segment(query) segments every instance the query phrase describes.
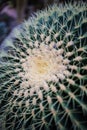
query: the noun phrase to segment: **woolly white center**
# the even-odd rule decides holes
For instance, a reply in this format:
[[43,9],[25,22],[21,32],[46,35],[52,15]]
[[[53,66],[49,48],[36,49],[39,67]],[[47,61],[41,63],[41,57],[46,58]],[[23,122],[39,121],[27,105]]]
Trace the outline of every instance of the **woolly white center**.
[[[63,50],[60,49],[58,50],[54,48],[49,49],[51,48],[50,47],[46,45],[42,45],[44,46],[40,46],[39,48],[35,48],[32,50],[29,49],[28,52],[29,56],[22,62],[22,67],[24,71],[21,76],[22,76],[22,78],[23,82],[22,82],[21,86],[33,87],[36,89],[34,90],[38,89],[42,88],[40,87],[44,88],[44,83],[46,86],[47,82],[53,81],[51,82],[58,82],[59,79],[61,79],[61,80],[65,78],[64,72],[67,68],[65,64],[63,62],[64,60],[62,54],[63,54]],[[19,74],[20,76],[20,73]]]

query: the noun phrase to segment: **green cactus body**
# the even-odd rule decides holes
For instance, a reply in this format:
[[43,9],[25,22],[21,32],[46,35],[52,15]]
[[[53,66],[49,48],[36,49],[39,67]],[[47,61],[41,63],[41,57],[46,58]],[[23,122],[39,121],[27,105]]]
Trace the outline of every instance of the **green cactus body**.
[[36,16],[23,23],[19,29],[15,29],[12,40],[6,40],[5,48],[0,53],[0,119],[2,122],[2,126],[3,130],[54,130],[87,130],[87,8],[85,3],[72,4],[66,4],[64,7],[55,5],[47,10],[42,11],[36,14]]

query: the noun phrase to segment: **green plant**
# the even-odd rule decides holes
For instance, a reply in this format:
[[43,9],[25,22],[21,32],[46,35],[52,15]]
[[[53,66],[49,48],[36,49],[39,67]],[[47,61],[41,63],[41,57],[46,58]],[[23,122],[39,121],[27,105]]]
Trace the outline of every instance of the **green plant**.
[[24,22],[20,27],[14,31],[12,40],[7,40],[5,46],[4,50],[1,51],[0,56],[0,114],[0,118],[2,121],[2,126],[4,130],[54,130],[87,130],[87,8],[85,3],[75,3],[72,5],[71,3],[64,6],[59,6],[55,5],[47,10],[42,11],[37,13],[35,17],[32,16],[29,20]]

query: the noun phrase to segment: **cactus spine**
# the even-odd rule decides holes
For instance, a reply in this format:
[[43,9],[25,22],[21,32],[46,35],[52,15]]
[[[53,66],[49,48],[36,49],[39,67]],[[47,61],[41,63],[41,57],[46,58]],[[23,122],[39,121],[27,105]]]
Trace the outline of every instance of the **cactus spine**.
[[27,21],[26,21],[21,25],[20,29],[15,29],[12,40],[7,40],[5,47],[0,53],[0,114],[0,119],[2,122],[2,126],[4,130],[51,130],[55,129],[56,130],[86,130],[87,126],[87,8],[85,3],[75,3],[72,5],[71,3],[64,6],[59,6],[55,5],[47,10],[42,11],[37,13],[35,18],[33,17]]

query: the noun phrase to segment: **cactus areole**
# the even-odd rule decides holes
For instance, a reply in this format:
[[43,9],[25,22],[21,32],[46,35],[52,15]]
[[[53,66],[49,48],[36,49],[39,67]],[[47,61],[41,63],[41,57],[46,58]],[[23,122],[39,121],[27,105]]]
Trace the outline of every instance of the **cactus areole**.
[[54,5],[46,10],[38,12],[28,20],[21,24],[20,27],[15,29],[12,35],[12,38],[5,41],[5,45],[4,49],[0,51],[0,115],[1,129],[4,130],[54,130],[87,130],[87,8],[86,4],[82,2],[78,3],[71,4],[71,3],[60,6]]

